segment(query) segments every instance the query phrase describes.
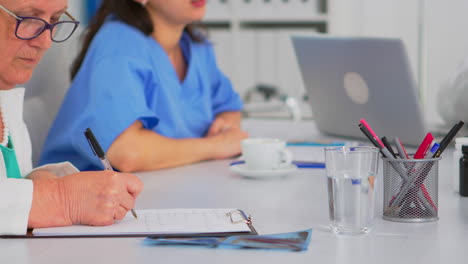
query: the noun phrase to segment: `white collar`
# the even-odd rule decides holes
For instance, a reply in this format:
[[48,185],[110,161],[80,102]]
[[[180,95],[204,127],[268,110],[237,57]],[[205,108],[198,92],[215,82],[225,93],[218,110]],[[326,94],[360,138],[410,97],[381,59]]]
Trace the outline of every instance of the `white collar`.
[[25,89],[23,88],[13,88],[15,89],[4,90],[0,90],[0,105],[1,117],[3,121],[4,127],[3,134],[3,138],[0,138],[0,144],[6,146],[7,142],[8,142],[9,128],[13,127],[18,122],[23,122],[23,115],[22,117],[23,110],[23,104]]

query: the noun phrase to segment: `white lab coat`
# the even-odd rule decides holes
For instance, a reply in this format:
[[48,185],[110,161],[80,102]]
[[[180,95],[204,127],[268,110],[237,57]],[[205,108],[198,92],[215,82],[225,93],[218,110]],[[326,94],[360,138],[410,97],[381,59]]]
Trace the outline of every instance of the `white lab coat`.
[[[9,179],[6,176],[6,169],[2,153],[0,151],[0,235],[22,235],[26,233],[29,213],[31,208],[33,189],[32,181],[27,179]],[[14,145],[20,171],[23,178],[32,173],[31,144],[28,131],[23,119],[23,114],[24,88],[17,88],[9,90],[0,90],[0,109],[5,124],[8,128],[10,135]],[[36,169],[43,169],[51,171],[59,176],[62,176],[79,171],[74,166],[67,162],[43,166]]]

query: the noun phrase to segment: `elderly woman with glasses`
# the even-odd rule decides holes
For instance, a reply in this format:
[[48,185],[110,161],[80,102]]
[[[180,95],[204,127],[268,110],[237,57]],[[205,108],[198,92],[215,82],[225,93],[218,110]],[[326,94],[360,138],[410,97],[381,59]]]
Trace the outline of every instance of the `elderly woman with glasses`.
[[63,42],[71,36],[79,24],[66,10],[67,0],[1,0],[0,5],[0,204],[0,235],[25,235],[28,228],[62,226],[76,224],[105,225],[112,224],[115,219],[122,219],[133,206],[135,199],[142,189],[142,182],[134,175],[116,173],[108,171],[79,173],[70,163],[51,164],[32,170],[31,149],[28,131],[23,121],[22,112],[24,89],[14,87],[29,80],[35,67],[52,42]]

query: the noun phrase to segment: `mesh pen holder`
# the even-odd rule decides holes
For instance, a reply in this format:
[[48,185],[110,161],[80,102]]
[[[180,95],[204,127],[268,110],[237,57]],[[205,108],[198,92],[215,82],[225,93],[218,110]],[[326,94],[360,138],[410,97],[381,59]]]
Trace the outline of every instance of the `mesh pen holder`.
[[440,159],[440,158],[418,159],[401,159],[383,158],[384,201],[383,210],[383,217],[385,220],[401,222],[428,222],[438,220],[438,164]]

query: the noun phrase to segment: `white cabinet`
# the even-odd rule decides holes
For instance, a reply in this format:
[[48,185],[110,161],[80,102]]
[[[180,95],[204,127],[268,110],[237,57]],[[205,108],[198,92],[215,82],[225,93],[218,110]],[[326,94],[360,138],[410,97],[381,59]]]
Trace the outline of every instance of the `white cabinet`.
[[[328,23],[327,16],[327,0],[207,0],[207,13],[202,23],[207,29],[209,39],[213,42],[220,68],[228,75],[237,91],[243,96],[251,89],[259,84],[271,85],[276,87],[283,93],[302,101],[305,93],[290,37],[291,34],[312,34],[318,32],[327,32]],[[305,112],[310,112],[307,106],[303,106]]]

